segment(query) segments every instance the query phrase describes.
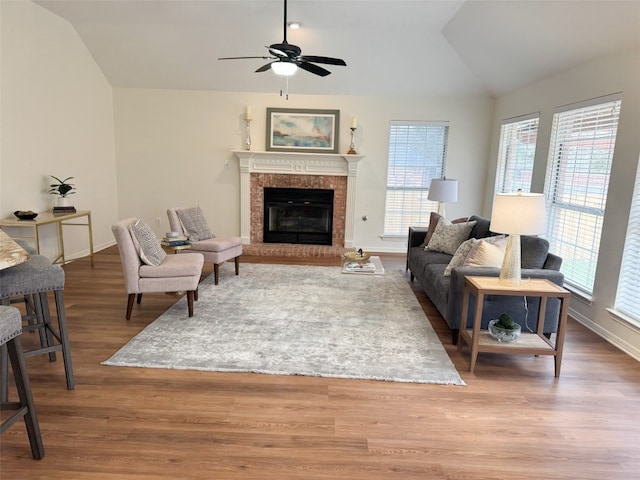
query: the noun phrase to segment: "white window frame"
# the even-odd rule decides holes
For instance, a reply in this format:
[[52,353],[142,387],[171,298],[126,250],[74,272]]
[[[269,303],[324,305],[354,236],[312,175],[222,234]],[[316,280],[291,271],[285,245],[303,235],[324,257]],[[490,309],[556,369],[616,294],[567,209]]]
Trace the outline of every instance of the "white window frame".
[[511,193],[520,189],[524,192],[530,192],[535,158],[539,120],[539,112],[538,112],[502,120],[496,174],[495,193]]
[[640,276],[638,272],[640,265],[640,159],[636,174],[634,190],[631,204],[619,279],[613,313],[630,323],[640,327],[640,303],[637,298],[640,290]]
[[550,250],[563,258],[561,270],[565,276],[565,284],[580,295],[590,299],[593,293],[603,220],[606,203],[612,161],[614,153],[621,102],[619,95],[611,95],[558,108],[554,113],[546,175],[545,189],[548,221],[546,236],[550,243]]
[[[387,174],[384,225],[383,237],[394,237],[407,236],[409,226],[428,226],[430,213],[437,210],[438,202],[427,199],[432,178],[444,178],[449,127],[449,122],[435,121],[391,121],[389,132],[389,150]],[[409,166],[410,160],[415,162],[416,157],[423,162]],[[405,135],[404,141],[396,136]],[[433,142],[437,139],[443,141]]]

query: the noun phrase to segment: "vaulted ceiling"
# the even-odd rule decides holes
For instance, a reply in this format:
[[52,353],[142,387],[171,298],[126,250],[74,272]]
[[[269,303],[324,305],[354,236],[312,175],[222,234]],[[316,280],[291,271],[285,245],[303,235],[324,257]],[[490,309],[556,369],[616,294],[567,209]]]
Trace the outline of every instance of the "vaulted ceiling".
[[[428,96],[499,95],[609,53],[640,47],[640,0],[560,1],[547,0],[505,1],[483,0],[288,0],[288,20],[301,22],[303,28],[288,31],[288,41],[301,47],[303,54],[342,57],[348,66],[327,66],[332,74],[323,78],[299,70],[289,81],[289,91],[302,94],[367,95],[423,95]],[[269,55],[265,46],[283,41],[283,0],[35,0],[37,4],[70,21],[113,87],[119,87],[264,92],[279,91],[286,81],[271,72],[253,73],[267,61],[261,59],[220,61],[217,57]]]

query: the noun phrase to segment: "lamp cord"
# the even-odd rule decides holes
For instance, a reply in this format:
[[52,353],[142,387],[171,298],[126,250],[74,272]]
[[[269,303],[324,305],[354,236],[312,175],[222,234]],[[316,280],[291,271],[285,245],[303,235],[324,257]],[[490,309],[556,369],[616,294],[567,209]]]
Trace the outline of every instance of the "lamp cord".
[[525,326],[528,330],[529,332],[533,333],[533,331],[529,325],[528,324],[528,316],[529,312],[527,298],[525,295],[523,298],[524,299],[525,319]]

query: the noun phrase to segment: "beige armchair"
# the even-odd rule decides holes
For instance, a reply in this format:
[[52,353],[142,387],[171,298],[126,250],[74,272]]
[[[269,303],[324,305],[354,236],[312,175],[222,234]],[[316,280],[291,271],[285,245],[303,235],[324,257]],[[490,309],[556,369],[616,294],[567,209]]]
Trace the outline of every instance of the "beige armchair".
[[[193,302],[197,300],[198,286],[204,262],[204,255],[168,255],[161,249],[159,241],[152,235],[148,235],[146,242],[140,242],[133,233],[132,226],[138,224],[138,218],[128,218],[117,223],[111,227],[119,249],[125,280],[125,285],[128,295],[126,319],[130,320],[134,301],[137,294],[137,304],[141,303],[142,293],[151,293],[187,291],[188,313],[189,317],[193,317]],[[146,258],[152,255],[145,255],[144,250],[149,247],[149,243],[155,250],[155,260],[150,261]]]
[[[196,239],[186,230],[179,217],[177,210],[186,210],[197,211],[199,216],[201,212],[198,207],[190,207],[185,209],[169,208],[167,211],[168,218],[171,230],[180,233],[185,236],[190,237],[191,244],[191,248],[180,251],[180,253],[199,253],[203,255],[205,262],[212,262],[214,266],[214,274],[215,284],[218,285],[219,277],[219,269],[220,265],[229,260],[233,259],[235,263],[235,274],[239,276],[239,258],[242,253],[242,243],[240,237],[232,236],[214,236],[202,240]],[[205,230],[209,230],[205,220],[201,218],[200,222],[204,224]]]

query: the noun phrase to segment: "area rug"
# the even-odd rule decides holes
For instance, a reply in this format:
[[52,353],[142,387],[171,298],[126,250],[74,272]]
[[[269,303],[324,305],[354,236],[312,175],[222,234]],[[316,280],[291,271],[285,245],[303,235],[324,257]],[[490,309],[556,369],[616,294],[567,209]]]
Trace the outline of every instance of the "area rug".
[[201,283],[193,317],[187,317],[186,298],[180,300],[102,364],[120,366],[314,376],[424,383],[464,385],[401,271],[389,271],[383,275],[345,275],[339,267],[257,264],[241,264],[239,277],[234,275],[232,263],[221,266],[219,285],[214,286],[212,274]]

